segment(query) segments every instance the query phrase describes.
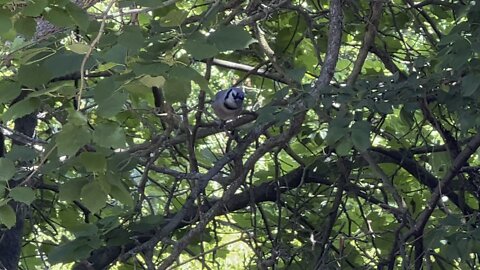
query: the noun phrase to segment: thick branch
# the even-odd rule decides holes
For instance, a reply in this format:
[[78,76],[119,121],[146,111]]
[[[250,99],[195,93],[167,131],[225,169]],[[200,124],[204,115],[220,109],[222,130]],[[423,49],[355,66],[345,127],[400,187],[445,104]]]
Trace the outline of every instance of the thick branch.
[[378,26],[380,18],[382,14],[383,0],[372,0],[371,5],[371,10],[370,15],[367,22],[366,32],[364,36],[363,42],[355,62],[354,67],[347,81],[347,85],[353,85],[357,78],[360,73],[366,59],[368,52],[374,41]]

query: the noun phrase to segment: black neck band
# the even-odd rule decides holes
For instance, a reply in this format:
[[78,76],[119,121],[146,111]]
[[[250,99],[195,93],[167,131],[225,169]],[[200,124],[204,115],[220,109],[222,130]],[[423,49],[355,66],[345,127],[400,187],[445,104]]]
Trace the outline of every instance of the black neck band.
[[230,105],[226,102],[224,102],[225,109],[226,108],[229,110],[235,110],[239,108],[237,107],[236,107],[228,106]]

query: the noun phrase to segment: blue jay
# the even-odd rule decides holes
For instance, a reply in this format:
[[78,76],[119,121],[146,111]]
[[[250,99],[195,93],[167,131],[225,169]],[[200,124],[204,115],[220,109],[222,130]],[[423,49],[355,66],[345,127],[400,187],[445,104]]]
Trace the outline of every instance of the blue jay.
[[235,118],[240,115],[243,108],[244,94],[242,88],[238,87],[233,87],[227,90],[222,90],[217,93],[215,97],[214,101],[212,105],[214,111],[217,116],[223,121]]

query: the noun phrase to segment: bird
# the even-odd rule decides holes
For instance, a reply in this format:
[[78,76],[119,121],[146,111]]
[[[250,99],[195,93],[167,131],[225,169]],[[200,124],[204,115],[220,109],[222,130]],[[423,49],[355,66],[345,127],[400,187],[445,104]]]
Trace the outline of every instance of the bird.
[[231,88],[217,92],[214,101],[212,105],[214,112],[218,118],[224,121],[235,118],[242,112],[244,99],[245,95],[241,87],[232,87]]

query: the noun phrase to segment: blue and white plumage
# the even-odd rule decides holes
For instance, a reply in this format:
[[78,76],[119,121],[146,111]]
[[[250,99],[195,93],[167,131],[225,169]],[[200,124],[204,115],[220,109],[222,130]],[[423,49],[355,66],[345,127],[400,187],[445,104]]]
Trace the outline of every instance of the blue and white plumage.
[[212,107],[214,111],[218,118],[222,120],[227,120],[235,118],[240,115],[243,108],[244,94],[243,90],[239,87],[233,87],[227,90],[222,90],[218,92],[215,96],[214,103],[213,101]]

